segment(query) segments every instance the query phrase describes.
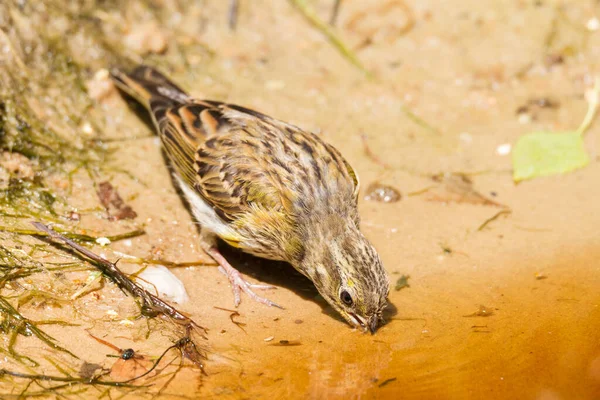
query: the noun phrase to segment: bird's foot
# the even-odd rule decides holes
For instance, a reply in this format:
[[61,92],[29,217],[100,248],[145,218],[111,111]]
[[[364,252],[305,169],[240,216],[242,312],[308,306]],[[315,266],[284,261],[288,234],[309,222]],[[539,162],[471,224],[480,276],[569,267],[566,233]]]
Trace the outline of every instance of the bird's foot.
[[236,307],[241,303],[241,297],[240,295],[242,291],[248,295],[253,300],[266,305],[283,309],[284,308],[268,299],[260,296],[255,293],[252,289],[259,290],[274,289],[274,286],[261,284],[253,284],[247,281],[242,277],[241,273],[232,266],[229,263],[214,246],[207,250],[209,254],[219,265],[219,270],[229,278],[234,296],[234,302]]

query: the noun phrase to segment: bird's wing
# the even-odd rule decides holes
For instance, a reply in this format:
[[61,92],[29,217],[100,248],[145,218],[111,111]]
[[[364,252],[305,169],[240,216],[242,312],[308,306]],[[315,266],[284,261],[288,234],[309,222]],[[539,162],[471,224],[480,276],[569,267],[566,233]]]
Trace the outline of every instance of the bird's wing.
[[245,213],[258,209],[274,212],[293,213],[293,208],[300,196],[327,196],[330,190],[349,190],[356,200],[359,185],[357,175],[336,149],[324,142],[315,135],[247,108],[217,102],[192,100],[188,103],[172,107],[156,120],[166,150],[177,172],[187,185],[195,189],[224,221],[233,221]]

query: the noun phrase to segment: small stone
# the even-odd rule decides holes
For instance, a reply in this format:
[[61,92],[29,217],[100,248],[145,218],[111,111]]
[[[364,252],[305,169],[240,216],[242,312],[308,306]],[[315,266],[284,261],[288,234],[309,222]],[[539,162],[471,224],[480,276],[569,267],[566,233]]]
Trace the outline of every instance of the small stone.
[[468,145],[472,143],[473,142],[473,138],[472,137],[469,133],[465,132],[461,132],[463,133],[460,133],[459,138],[462,143]]
[[530,114],[526,113],[521,113],[519,114],[518,115],[518,122],[521,124],[527,124],[531,123],[532,119]]
[[102,246],[105,246],[110,244],[111,243],[110,239],[109,239],[105,237],[100,237],[96,239],[96,243]]
[[151,53],[162,54],[167,50],[168,44],[166,36],[156,23],[152,22],[147,23],[136,26],[125,36],[124,41],[126,46],[135,52],[141,55]]
[[388,185],[384,185],[376,182],[369,185],[366,191],[365,200],[380,202],[389,203],[397,202],[401,199],[401,195],[399,191],[393,187]]
[[594,17],[587,21],[586,26],[586,28],[590,31],[597,31],[599,28],[600,30],[600,21],[598,18]]
[[547,275],[541,272],[536,272],[534,275],[535,279],[538,280],[542,280],[547,279]]
[[[101,69],[97,71],[92,79],[87,81],[86,85],[89,97],[96,101],[101,101],[107,98],[116,93],[116,89],[111,79],[108,70],[104,69]],[[82,130],[85,134],[85,131],[82,126]]]
[[93,128],[89,122],[85,122],[81,127],[82,132],[90,137],[94,132]]
[[496,153],[501,156],[504,156],[510,154],[512,148],[510,143],[500,144],[496,149]]

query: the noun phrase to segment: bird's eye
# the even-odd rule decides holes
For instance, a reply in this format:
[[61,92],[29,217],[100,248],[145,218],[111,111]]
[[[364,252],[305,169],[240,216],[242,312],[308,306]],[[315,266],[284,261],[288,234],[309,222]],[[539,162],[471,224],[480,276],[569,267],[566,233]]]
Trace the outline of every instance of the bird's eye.
[[350,306],[353,304],[353,300],[351,296],[348,292],[344,290],[344,291],[341,292],[340,297],[343,303],[349,306]]

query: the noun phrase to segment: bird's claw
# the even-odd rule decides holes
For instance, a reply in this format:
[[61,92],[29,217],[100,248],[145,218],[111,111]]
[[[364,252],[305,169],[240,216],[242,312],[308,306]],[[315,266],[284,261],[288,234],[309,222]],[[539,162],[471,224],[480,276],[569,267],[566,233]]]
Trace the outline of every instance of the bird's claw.
[[220,265],[219,270],[229,278],[234,296],[234,303],[237,308],[241,301],[240,291],[242,291],[248,295],[253,300],[271,307],[276,307],[284,310],[284,308],[266,298],[257,295],[252,289],[263,290],[274,289],[275,287],[271,285],[257,284],[253,284],[244,280],[239,271],[233,269],[227,270]]

